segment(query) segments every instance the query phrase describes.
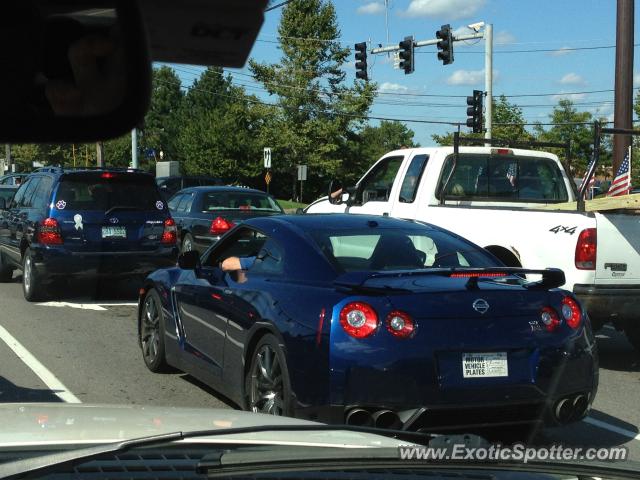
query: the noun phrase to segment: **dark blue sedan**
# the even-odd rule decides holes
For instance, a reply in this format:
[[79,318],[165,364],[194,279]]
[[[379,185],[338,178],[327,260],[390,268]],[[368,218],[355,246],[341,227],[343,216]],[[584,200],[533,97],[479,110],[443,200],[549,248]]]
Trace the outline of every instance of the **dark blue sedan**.
[[[148,277],[139,300],[139,340],[147,367],[154,373],[172,366],[196,377],[246,409],[278,415],[289,415],[329,422],[428,431],[479,428],[502,425],[567,424],[585,417],[597,389],[597,352],[587,316],[573,294],[558,288],[565,282],[561,270],[530,270],[507,268],[488,252],[448,231],[433,226],[385,217],[342,215],[297,215],[254,218],[236,227],[200,257],[193,251],[180,256],[179,267],[156,271]],[[221,271],[223,261],[237,257],[245,259],[247,270]]]

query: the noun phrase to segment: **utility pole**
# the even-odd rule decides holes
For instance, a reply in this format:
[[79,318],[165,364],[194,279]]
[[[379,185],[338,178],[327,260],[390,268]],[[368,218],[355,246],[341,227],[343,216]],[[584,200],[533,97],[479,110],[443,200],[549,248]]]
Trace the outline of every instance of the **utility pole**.
[[[485,139],[492,139],[492,112],[493,108],[492,101],[492,93],[493,71],[492,67],[493,45],[493,24],[486,24],[484,29],[485,47],[485,87],[486,95],[485,132]],[[485,145],[490,147],[490,144]]]
[[136,169],[139,168],[138,159],[137,135],[137,129],[133,127],[131,134],[131,140],[132,162],[132,168]]
[[96,142],[96,146],[97,160],[96,166],[101,169],[104,165],[103,155],[104,151],[102,142]]
[[[632,129],[633,82],[634,31],[634,0],[617,0],[616,49],[615,86],[614,129]],[[631,142],[631,137],[627,135],[614,135],[613,142],[613,155],[612,162],[614,175],[621,164]]]

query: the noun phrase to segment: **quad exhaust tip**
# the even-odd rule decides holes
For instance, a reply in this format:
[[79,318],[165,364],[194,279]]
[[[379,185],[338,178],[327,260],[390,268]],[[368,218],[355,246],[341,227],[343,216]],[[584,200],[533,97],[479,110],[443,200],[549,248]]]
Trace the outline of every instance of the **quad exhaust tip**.
[[554,410],[555,418],[561,423],[565,424],[583,417],[588,407],[588,399],[587,395],[581,394],[577,394],[562,399],[557,402]]
[[388,429],[398,429],[402,427],[402,423],[397,413],[390,410],[379,410],[372,415],[373,422],[375,427],[379,428]]
[[355,408],[350,410],[347,414],[345,419],[345,423],[349,425],[364,426],[373,426],[373,419],[371,414],[366,410],[358,408]]

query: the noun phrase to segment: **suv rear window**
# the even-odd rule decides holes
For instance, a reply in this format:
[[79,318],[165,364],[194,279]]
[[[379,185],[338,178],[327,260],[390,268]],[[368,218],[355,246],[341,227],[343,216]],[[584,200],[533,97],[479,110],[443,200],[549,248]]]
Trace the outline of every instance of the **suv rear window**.
[[61,178],[54,203],[65,201],[65,209],[82,210],[96,210],[105,211],[116,206],[142,210],[157,210],[157,204],[161,199],[153,178],[149,176],[136,174],[126,174],[114,173],[112,177],[105,177],[100,174],[80,175],[68,175]]

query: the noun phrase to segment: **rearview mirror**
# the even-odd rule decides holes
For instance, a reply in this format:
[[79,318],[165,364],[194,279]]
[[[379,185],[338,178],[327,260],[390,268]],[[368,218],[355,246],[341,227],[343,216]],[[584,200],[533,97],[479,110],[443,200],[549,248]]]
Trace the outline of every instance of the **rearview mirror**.
[[196,251],[187,251],[179,255],[178,260],[178,267],[184,270],[194,270],[200,267],[200,254]]
[[98,141],[122,135],[141,123],[149,104],[151,81],[151,65],[148,52],[146,31],[137,2],[133,0],[81,0],[70,2],[57,2],[26,0],[10,0],[3,3],[3,21],[0,27],[0,55],[4,68],[9,74],[0,76],[0,102],[4,112],[0,119],[0,142],[22,143],[35,142],[61,143]]

